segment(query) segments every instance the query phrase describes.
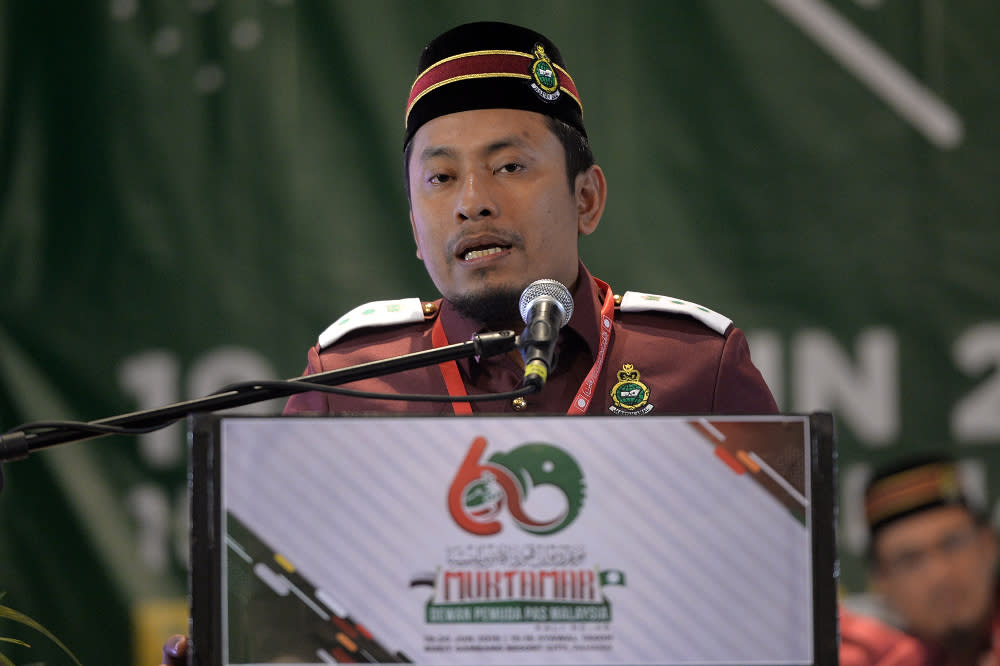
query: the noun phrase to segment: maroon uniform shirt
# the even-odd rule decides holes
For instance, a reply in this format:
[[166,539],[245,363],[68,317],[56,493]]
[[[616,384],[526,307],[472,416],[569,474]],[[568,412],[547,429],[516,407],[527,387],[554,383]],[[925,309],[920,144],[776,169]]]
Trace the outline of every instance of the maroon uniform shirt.
[[841,641],[839,651],[839,666],[925,666],[928,657],[915,639],[884,624],[878,620],[840,607],[840,625]]
[[[609,347],[586,414],[593,415],[649,413],[702,414],[762,414],[778,412],[776,404],[758,369],[752,364],[745,335],[732,325],[722,334],[691,316],[666,312],[621,312],[616,306]],[[429,306],[424,321],[392,326],[364,328],[352,331],[324,349],[318,345],[309,350],[306,375],[434,348],[431,332],[438,318],[449,343],[463,342],[486,329],[479,323],[465,318],[445,299]],[[559,334],[557,365],[540,393],[527,396],[520,414],[565,414],[594,364],[600,347],[601,308],[606,297],[581,262],[572,318]],[[286,406],[285,414],[401,412],[429,414],[453,414],[453,404],[376,400],[313,392],[291,396]],[[456,362],[468,395],[513,391],[521,385],[524,370],[516,353],[478,360],[467,359]],[[440,366],[432,366],[343,385],[347,388],[387,393],[449,394]],[[512,400],[472,403],[473,413],[515,412]]]

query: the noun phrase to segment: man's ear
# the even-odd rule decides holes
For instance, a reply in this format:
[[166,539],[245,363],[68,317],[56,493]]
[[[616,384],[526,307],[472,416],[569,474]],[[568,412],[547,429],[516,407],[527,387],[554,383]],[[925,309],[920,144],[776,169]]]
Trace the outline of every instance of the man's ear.
[[982,530],[981,537],[984,541],[984,549],[986,556],[989,560],[991,569],[996,569],[997,563],[1000,558],[1000,544],[998,544],[998,538],[996,533],[991,526],[986,526],[979,528]]
[[887,592],[887,582],[884,573],[879,569],[877,564],[872,564],[868,573],[869,586],[874,593],[879,597],[885,599]]
[[410,209],[409,216],[411,225],[411,229],[416,247],[416,255],[418,259],[423,260],[418,237],[412,209]]
[[576,176],[574,194],[577,206],[577,212],[578,234],[583,235],[589,235],[595,231],[602,217],[607,197],[607,183],[602,169],[596,164]]
[[874,543],[868,543],[867,550],[864,554],[865,571],[867,575],[868,588],[880,596],[884,590],[886,581],[884,569],[879,565],[878,552]]

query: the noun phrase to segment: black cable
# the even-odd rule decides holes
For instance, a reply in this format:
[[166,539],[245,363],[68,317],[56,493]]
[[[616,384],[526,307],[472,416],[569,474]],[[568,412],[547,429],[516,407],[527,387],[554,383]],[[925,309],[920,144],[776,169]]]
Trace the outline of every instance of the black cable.
[[307,390],[369,399],[400,400],[419,402],[482,402],[509,399],[529,395],[537,392],[538,388],[532,385],[523,387],[509,392],[474,395],[470,396],[448,396],[428,394],[394,394],[364,391],[343,388],[339,386],[329,386],[303,380],[263,380],[231,384],[219,390],[216,394],[251,391],[261,388],[309,388]]
[[[536,393],[539,389],[533,385],[523,387],[510,392],[464,396],[447,396],[427,394],[394,394],[363,391],[332,386],[301,380],[264,380],[232,384],[221,389],[210,395],[218,395],[235,392],[250,392],[263,388],[305,388],[309,390],[361,398],[388,400],[401,400],[419,402],[482,402],[517,398]],[[62,420],[40,421],[21,424],[4,432],[5,436],[14,433],[36,434],[51,431],[64,430],[97,434],[123,434],[127,435],[144,434],[158,430],[181,420],[181,417],[165,422],[143,427],[132,427]]]
[[24,423],[6,431],[2,434],[7,435],[18,432],[27,433],[43,432],[55,430],[73,430],[85,433],[106,434],[146,434],[170,425],[180,419],[175,419],[166,423],[143,427],[131,427],[62,420],[41,421]]

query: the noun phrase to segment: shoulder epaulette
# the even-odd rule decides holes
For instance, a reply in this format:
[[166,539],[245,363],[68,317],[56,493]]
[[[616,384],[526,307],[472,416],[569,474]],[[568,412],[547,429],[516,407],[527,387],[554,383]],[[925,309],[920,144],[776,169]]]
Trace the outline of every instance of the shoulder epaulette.
[[732,324],[732,320],[714,311],[695,303],[672,297],[640,292],[628,291],[621,297],[620,310],[626,312],[660,311],[687,315],[701,322],[713,330],[724,335],[727,329]]
[[[387,326],[424,321],[426,312],[425,305],[419,298],[407,298],[398,300],[375,301],[363,304],[347,312],[320,334],[317,342],[321,350],[328,347],[348,333],[361,328]],[[427,307],[435,305],[428,302]],[[431,311],[436,313],[436,307]]]

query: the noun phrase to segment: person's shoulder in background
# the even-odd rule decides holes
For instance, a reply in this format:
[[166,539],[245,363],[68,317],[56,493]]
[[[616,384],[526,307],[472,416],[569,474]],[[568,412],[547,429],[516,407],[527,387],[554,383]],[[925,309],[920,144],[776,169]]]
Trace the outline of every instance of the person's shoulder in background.
[[926,662],[926,654],[917,640],[877,619],[851,610],[840,605],[840,626],[841,640],[839,658],[840,666],[923,666]]

